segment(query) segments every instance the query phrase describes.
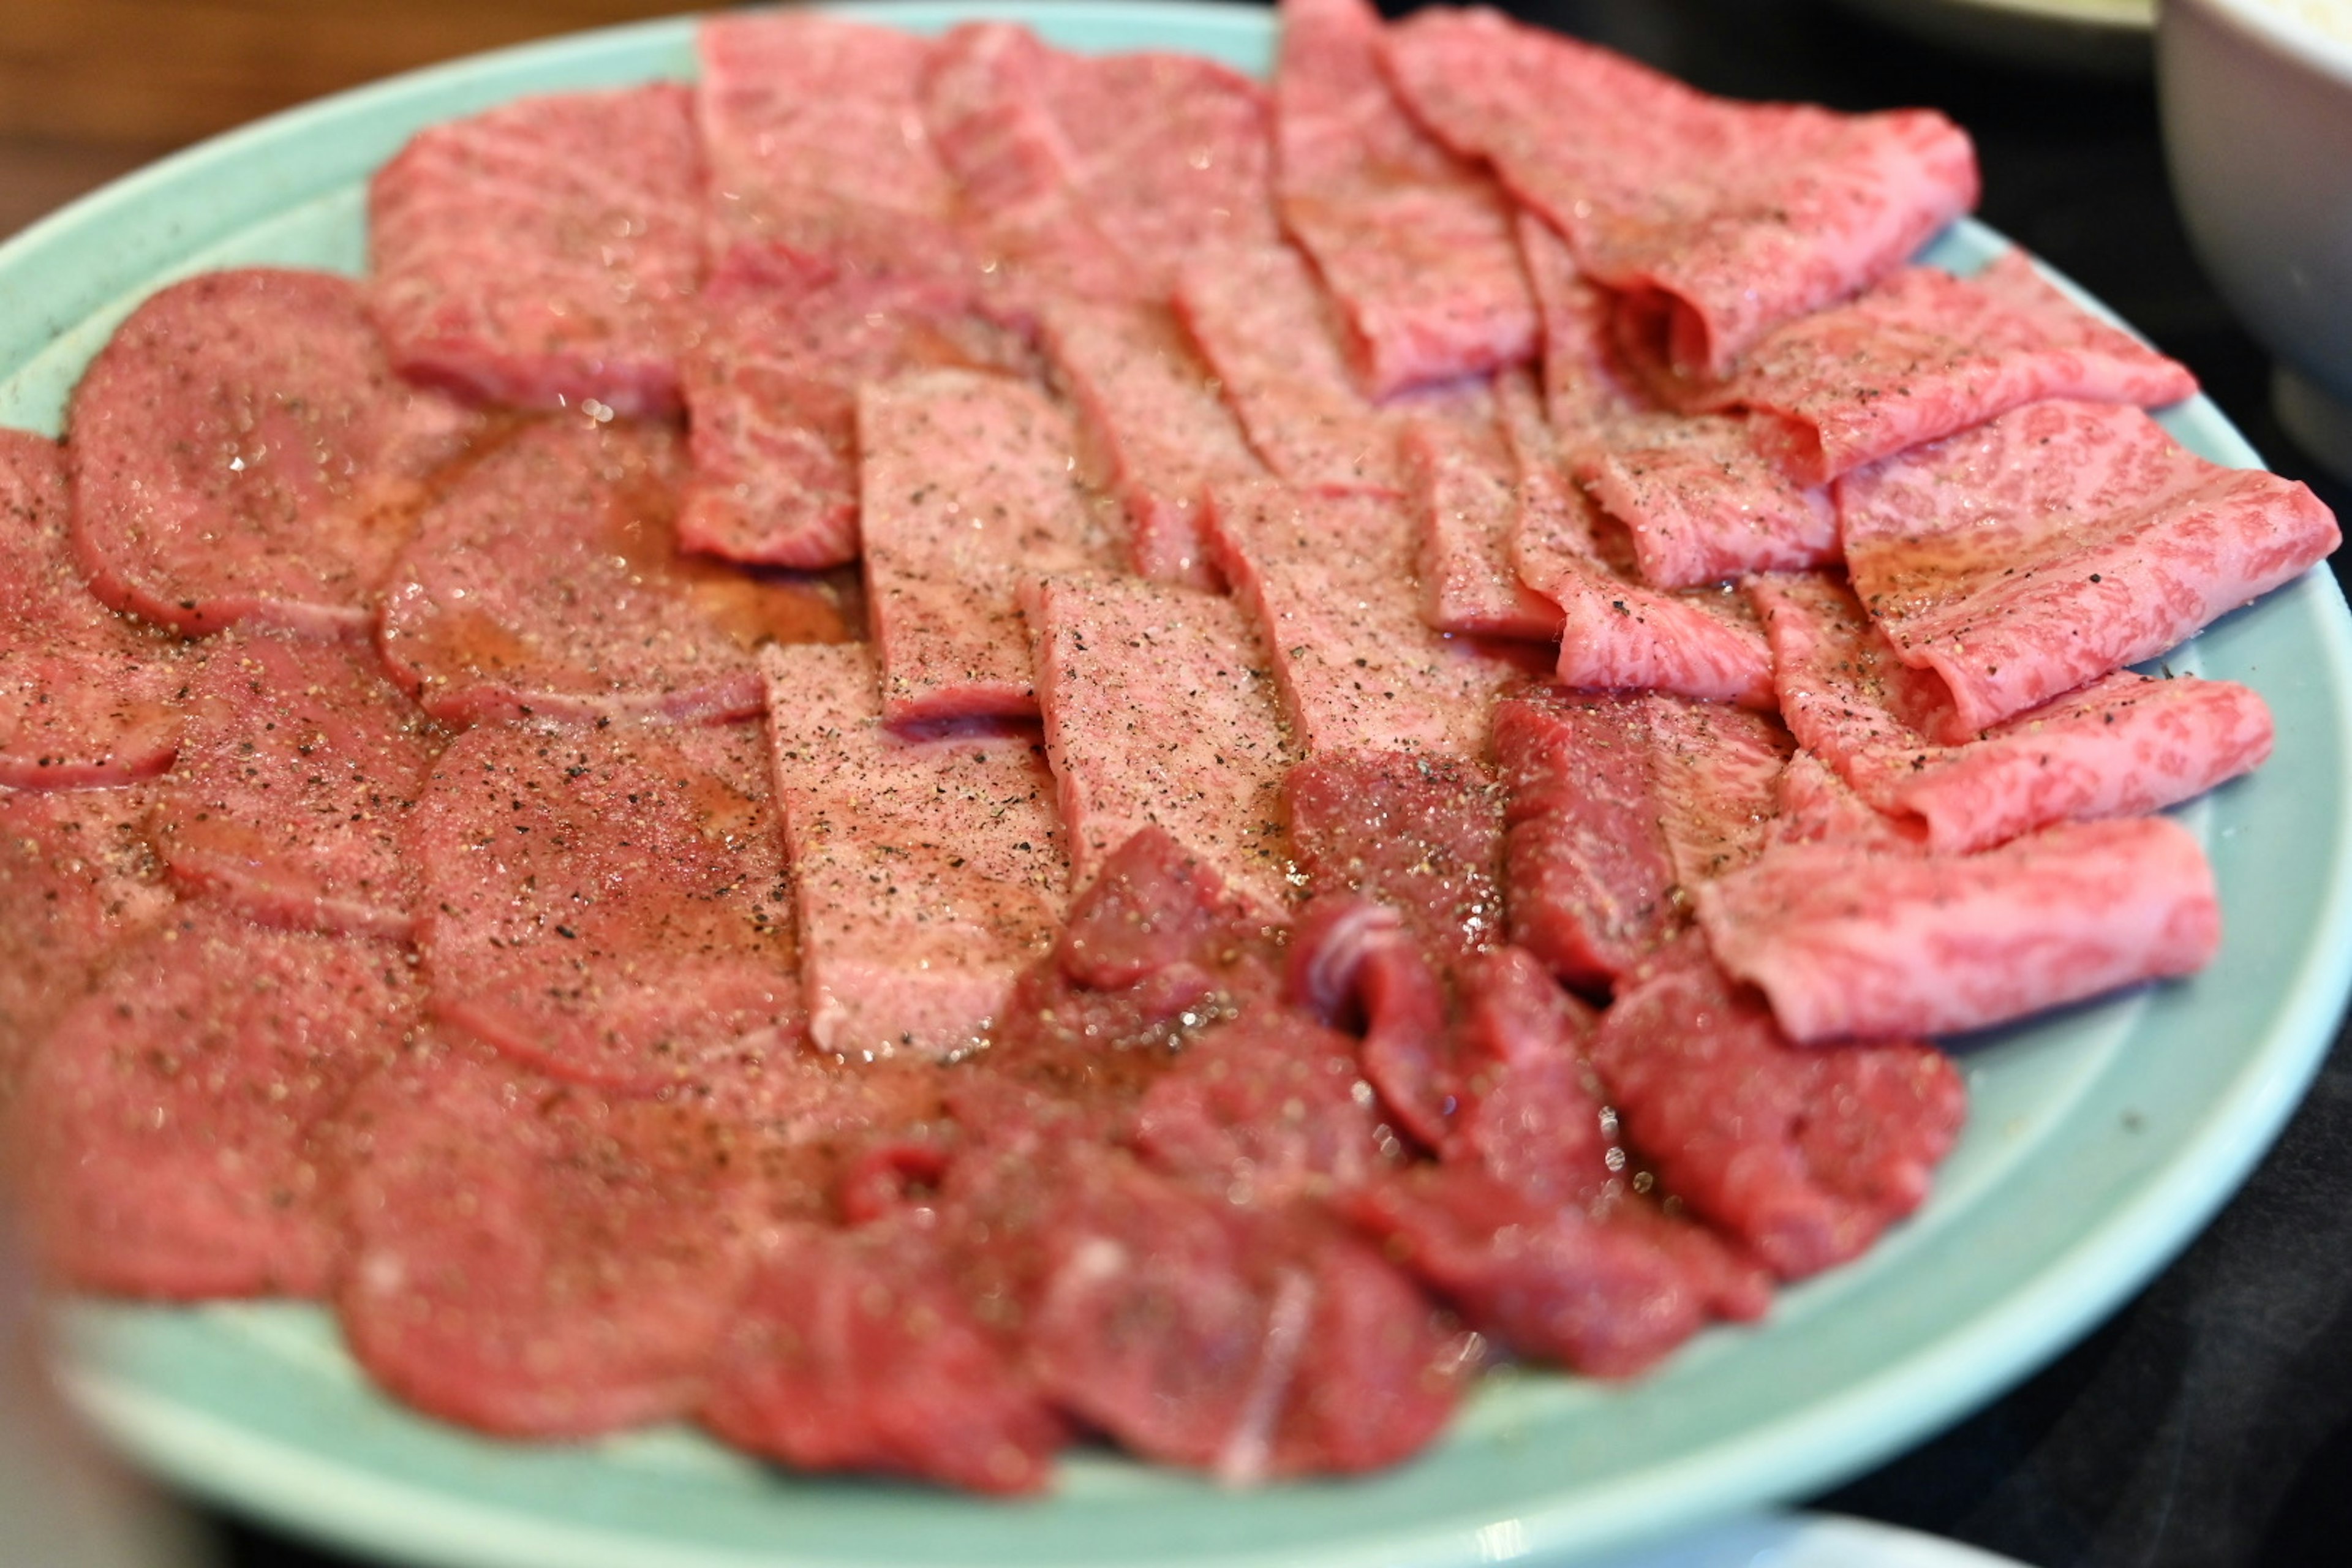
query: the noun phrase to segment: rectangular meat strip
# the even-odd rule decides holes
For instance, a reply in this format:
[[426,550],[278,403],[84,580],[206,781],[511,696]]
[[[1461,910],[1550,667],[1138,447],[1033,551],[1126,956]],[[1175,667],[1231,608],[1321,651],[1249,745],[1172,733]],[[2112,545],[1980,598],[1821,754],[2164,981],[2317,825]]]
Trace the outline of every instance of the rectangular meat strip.
[[763,651],[776,785],[793,879],[811,1037],[820,1048],[848,1056],[950,1055],[973,1045],[1004,1008],[1018,973],[1051,949],[1066,903],[1068,865],[1050,775],[1034,732],[1019,727],[904,737],[885,727],[874,655],[861,645],[788,645]]
[[859,394],[860,491],[870,610],[884,671],[884,711],[892,724],[979,715],[1028,716],[1037,711],[1028,634],[1018,607],[1023,584],[1040,574],[1110,565],[1108,542],[1092,503],[1076,481],[1076,437],[1070,416],[1031,385],[998,374],[937,369],[864,384]]
[[1041,706],[1076,885],[1090,883],[1108,855],[1146,826],[1159,826],[1215,870],[1228,888],[1276,913],[1289,902],[1289,845],[1281,807],[1282,779],[1296,759],[1285,725],[1267,649],[1242,607],[1232,600],[1193,590],[1111,576],[1070,574],[1044,583],[1032,605]]
[[1430,138],[1404,111],[1379,68],[1381,17],[1366,0],[1284,0],[1275,84],[1280,204],[1285,226],[1308,252],[1347,315],[1352,353],[1367,393],[1375,397],[1525,361],[1536,347],[1538,319],[1512,234],[1511,204],[1493,177]]
[[[1409,425],[1402,444],[1411,482],[1411,500],[1422,534],[1420,557],[1424,619],[1442,631],[1549,641],[1559,633],[1559,608],[1522,583],[1510,554],[1510,540],[1520,509],[1517,460],[1500,425],[1422,419]],[[1536,395],[1527,374],[1514,369],[1498,377],[1497,396],[1505,395],[1504,381],[1516,384],[1507,393],[1532,402]]]
[[1725,415],[1686,416],[1663,413],[1621,417],[1605,422],[1572,462],[1573,475],[1607,513],[1626,526],[1642,580],[1661,590],[1696,587],[1761,571],[1801,569],[1834,563],[1839,545],[1834,510],[1826,489],[1802,488],[1784,476],[1761,448],[1749,420]]
[[1522,209],[1516,221],[1523,266],[1538,305],[1541,328],[1540,353],[1545,408],[1562,442],[1573,447],[1604,420],[1653,406],[1631,366],[1625,363],[1615,339],[1615,296],[1583,275],[1565,238],[1538,215]]

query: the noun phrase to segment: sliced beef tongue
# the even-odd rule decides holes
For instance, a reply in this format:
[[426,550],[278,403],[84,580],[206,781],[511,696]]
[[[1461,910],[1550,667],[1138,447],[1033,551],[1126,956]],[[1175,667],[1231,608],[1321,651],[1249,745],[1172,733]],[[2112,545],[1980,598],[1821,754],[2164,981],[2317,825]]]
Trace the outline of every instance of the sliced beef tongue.
[[75,555],[99,597],[119,610],[189,633],[205,633],[249,617],[324,632],[364,625],[424,495],[424,480],[464,449],[478,421],[450,400],[398,381],[352,281],[320,273],[257,268],[204,274],[157,291],[134,310],[94,360],[73,395],[68,418]]
[[355,1359],[386,1387],[424,1411],[491,1433],[529,1437],[580,1437],[688,1414],[700,1404],[717,1348],[754,1259],[763,1209],[744,1129],[694,1104],[613,1098],[543,1078],[482,1048],[436,1045],[371,1080],[341,1116],[336,1142],[350,1256],[334,1294],[347,1344]]
[[1284,224],[1307,250],[1347,315],[1351,346],[1363,388],[1374,398],[1525,361],[1536,347],[1538,316],[1516,248],[1510,201],[1490,175],[1436,142],[1406,114],[1380,69],[1380,15],[1363,0],[1285,0],[1275,79],[1280,200]]
[[701,722],[745,718],[760,710],[760,683],[751,650],[761,642],[834,639],[850,635],[837,591],[821,583],[766,579],[680,553],[672,523],[683,443],[664,428],[569,417],[531,425],[466,473],[431,510],[396,566],[382,611],[378,643],[388,667],[433,716],[456,724],[537,717],[583,720],[658,718]]
[[411,932],[415,867],[406,841],[408,821],[444,736],[383,674],[372,648],[354,638],[319,639],[268,630],[237,628],[206,643],[202,667],[188,681],[181,749],[172,771],[160,784],[152,827],[158,850],[184,886],[215,891],[260,923],[406,940]]
[[491,402],[546,409],[595,403],[629,416],[674,412],[679,405],[678,358],[697,330],[695,301],[703,265],[702,163],[688,88],[666,82],[613,90],[537,96],[425,129],[370,180],[371,307],[402,374]]
[[401,1052],[421,1018],[422,992],[404,951],[386,942],[261,929],[214,900],[185,903],[121,953],[94,989],[65,1013],[26,1064],[8,1132],[22,1200],[43,1261],[62,1284],[166,1300],[323,1292],[342,1254],[341,1231],[322,1181],[327,1122],[365,1075]]
[[0,788],[83,788],[128,783],[160,772],[170,763],[177,741],[177,724],[168,704],[179,681],[173,642],[121,618],[94,598],[74,564],[68,534],[68,498],[65,461],[56,443],[28,433],[0,429]]

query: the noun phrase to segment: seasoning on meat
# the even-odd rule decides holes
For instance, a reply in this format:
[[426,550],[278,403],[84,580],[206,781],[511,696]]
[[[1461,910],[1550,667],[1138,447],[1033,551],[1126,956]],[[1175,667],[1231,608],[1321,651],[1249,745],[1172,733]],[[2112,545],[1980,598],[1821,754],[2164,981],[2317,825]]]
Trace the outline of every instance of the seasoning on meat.
[[[1468,422],[1418,419],[1408,425],[1402,446],[1410,479],[1410,498],[1420,529],[1419,571],[1424,595],[1423,613],[1427,623],[1440,631],[1550,641],[1559,633],[1559,609],[1520,580],[1511,555],[1511,539],[1521,509],[1517,462],[1504,434],[1491,420],[1484,430]],[[1497,380],[1517,383],[1516,390],[1496,393],[1533,400],[1534,391],[1522,373],[1507,372]]]
[[0,789],[0,908],[10,912],[0,923],[0,1107],[10,1098],[20,1065],[59,1015],[88,989],[102,963],[118,949],[171,913],[175,900],[143,829],[154,786],[33,793]]

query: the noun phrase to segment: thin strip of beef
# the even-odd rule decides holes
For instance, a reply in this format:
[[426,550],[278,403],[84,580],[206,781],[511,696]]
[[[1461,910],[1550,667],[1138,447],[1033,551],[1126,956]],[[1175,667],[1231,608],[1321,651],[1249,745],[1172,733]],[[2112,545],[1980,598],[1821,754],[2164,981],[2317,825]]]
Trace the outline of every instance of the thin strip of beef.
[[417,1409],[487,1432],[526,1437],[580,1437],[688,1414],[703,1398],[714,1353],[755,1256],[762,1199],[744,1129],[689,1103],[614,1099],[541,1078],[479,1047],[438,1045],[379,1075],[352,1098],[337,1131],[340,1197],[351,1253],[334,1299],[350,1353],[385,1388]]
[[178,726],[168,704],[180,679],[172,639],[148,632],[112,613],[92,596],[73,563],[68,534],[68,500],[65,461],[56,443],[28,433],[0,428],[0,789],[84,788],[125,784],[157,773],[172,763]]
[[182,884],[220,895],[259,923],[406,940],[411,933],[415,867],[407,855],[406,824],[444,737],[383,674],[372,648],[353,638],[319,639],[240,627],[210,641],[186,690],[182,744],[175,763],[160,785],[152,826],[157,849]]
[[1285,226],[1314,258],[1318,271],[1346,311],[1360,383],[1373,398],[1523,362],[1536,348],[1538,317],[1512,232],[1512,204],[1491,175],[1433,141],[1406,114],[1379,68],[1381,16],[1365,0],[1284,0],[1275,84],[1281,208]]
[[1354,752],[1316,758],[1291,770],[1285,784],[1293,842],[1308,888],[1317,894],[1347,893],[1381,901],[1397,911],[1416,945],[1445,968],[1503,939],[1503,795],[1495,778],[1478,762],[1408,752]]
[[1949,1151],[1966,1110],[1963,1081],[1948,1058],[1927,1046],[1900,1039],[1828,1047],[1798,1047],[1779,1028],[1761,997],[1732,982],[1695,933],[1676,942],[1628,976],[1592,1039],[1591,1052],[1630,1150],[1655,1171],[1665,1190],[1787,1279],[1801,1278],[1852,1258],[1925,1199],[1935,1164]]
[[422,130],[369,181],[370,308],[402,374],[495,403],[551,409],[595,401],[626,416],[674,413],[679,405],[678,358],[698,329],[694,308],[703,264],[702,159],[688,87],[662,82],[613,90],[534,96]]
[[[1441,631],[1549,642],[1559,636],[1559,608],[1520,580],[1510,549],[1520,509],[1517,459],[1498,429],[1424,418],[1409,424],[1401,446],[1410,478],[1410,496],[1421,531],[1419,563],[1424,620]],[[1518,373],[1507,373],[1506,379],[1523,383],[1513,395],[1531,400],[1534,394]]]
[[407,847],[422,886],[418,935],[438,1021],[553,1078],[636,1094],[731,1078],[797,1046],[802,1019],[789,888],[773,815],[761,733],[753,724],[685,730],[518,724],[480,727],[459,737],[442,756],[422,796]]
[[1760,449],[1749,421],[1727,416],[1646,415],[1623,417],[1605,425],[1571,466],[1576,478],[1607,513],[1626,527],[1642,581],[1662,590],[1698,587],[1757,572],[1809,568],[1833,563],[1840,557],[1835,510],[1825,489],[1803,488],[1785,478]]
[[1566,239],[1538,215],[1522,208],[1515,220],[1521,258],[1542,321],[1540,353],[1544,407],[1550,425],[1562,441],[1574,446],[1604,422],[1654,406],[1632,366],[1626,363],[1616,340],[1616,297],[1581,273]]
[[760,710],[760,685],[751,649],[764,641],[835,640],[850,636],[838,591],[821,583],[768,579],[680,552],[672,522],[682,443],[666,429],[572,417],[530,426],[473,468],[431,509],[396,566],[383,607],[377,637],[387,666],[429,713],[454,725],[538,717],[582,720],[661,718],[697,723],[746,718]]
[[479,421],[448,398],[399,382],[352,280],[321,273],[256,268],[198,275],[152,294],[119,328],[76,386],[68,414],[74,555],[99,597],[118,610],[196,635],[250,617],[327,633],[367,625],[373,599],[407,538],[429,475],[462,451]]
[[1054,945],[1067,898],[1068,862],[1042,744],[1033,726],[970,726],[903,736],[884,726],[878,665],[867,647],[773,647],[764,662],[777,805],[787,835],[812,1037],[822,1049],[850,1057],[956,1055],[978,1043],[1005,1006],[1018,974]]
[[8,1137],[22,1206],[43,1266],[63,1285],[163,1300],[320,1293],[328,1288],[344,1247],[322,1179],[324,1127],[363,1076],[398,1053],[419,1022],[422,992],[404,951],[387,942],[265,930],[211,900],[184,904],[121,952],[93,990],[65,1013],[26,1065]]

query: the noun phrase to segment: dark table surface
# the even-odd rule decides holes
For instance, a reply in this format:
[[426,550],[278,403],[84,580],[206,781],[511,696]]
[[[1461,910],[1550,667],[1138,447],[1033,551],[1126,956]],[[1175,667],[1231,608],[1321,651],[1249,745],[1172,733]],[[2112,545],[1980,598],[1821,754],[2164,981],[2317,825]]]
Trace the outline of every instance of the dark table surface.
[[[2047,1568],[2285,1568],[2352,1562],[2352,1054],[2341,1034],[2311,1093],[2251,1181],[2202,1236],[2134,1300],[2051,1366],[1948,1432],[1811,1503],[1950,1536]],[[2267,409],[2267,363],[2209,286],[2190,254],[2166,183],[2152,85],[2145,79],[2104,81],[1983,62],[1916,43],[1815,0],[1517,0],[1519,15],[1613,45],[1710,89],[1740,96],[1807,99],[1854,110],[1921,103],[1947,110],[1976,136],[1986,179],[1980,216],[2073,277],[2196,372],[2206,390],[2279,471],[2309,481],[2342,514],[2352,498],[2288,442]],[[234,1521],[214,1520],[224,1561],[242,1568],[341,1568],[354,1560],[317,1552]]]

